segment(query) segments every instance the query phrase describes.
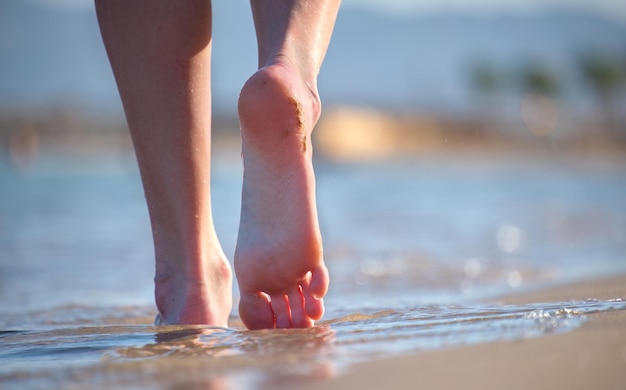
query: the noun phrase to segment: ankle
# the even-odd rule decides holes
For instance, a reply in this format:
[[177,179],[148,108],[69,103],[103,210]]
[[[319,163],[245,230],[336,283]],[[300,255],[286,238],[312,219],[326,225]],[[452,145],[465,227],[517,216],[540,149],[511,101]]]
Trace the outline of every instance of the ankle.
[[166,324],[202,324],[226,326],[232,303],[232,270],[228,261],[223,257],[204,263],[203,268],[197,272],[191,273],[181,269],[170,269],[170,272],[158,272],[155,276],[155,300],[161,323]]
[[191,287],[196,286],[202,286],[211,280],[224,280],[229,278],[231,273],[230,264],[221,250],[219,252],[203,258],[188,259],[185,261],[180,261],[168,262],[163,260],[159,261],[157,256],[156,268],[154,280],[156,284],[163,283],[174,283]]

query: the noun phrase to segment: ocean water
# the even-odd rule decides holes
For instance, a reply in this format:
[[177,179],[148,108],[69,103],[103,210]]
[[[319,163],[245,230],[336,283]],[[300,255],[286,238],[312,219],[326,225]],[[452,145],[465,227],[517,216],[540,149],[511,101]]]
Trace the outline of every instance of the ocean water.
[[[331,279],[326,315],[315,328],[303,330],[246,331],[233,311],[229,328],[154,326],[152,245],[146,208],[136,166],[130,158],[75,160],[46,155],[27,170],[17,170],[4,160],[0,166],[0,388],[265,388],[288,387],[341,373],[354,363],[395,355],[498,340],[513,340],[572,330],[584,322],[589,313],[626,309],[624,299],[542,302],[523,305],[498,305],[498,297],[561,283],[626,272],[626,167],[621,163],[582,163],[564,159],[538,160],[418,159],[372,163],[317,163],[319,213]],[[232,259],[237,231],[241,169],[239,161],[219,160],[214,163],[213,200],[216,226],[226,253]]]

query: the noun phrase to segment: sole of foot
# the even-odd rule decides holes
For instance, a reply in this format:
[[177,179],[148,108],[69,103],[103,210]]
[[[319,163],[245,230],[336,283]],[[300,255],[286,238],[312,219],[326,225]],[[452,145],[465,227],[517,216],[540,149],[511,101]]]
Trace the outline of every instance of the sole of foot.
[[329,282],[328,270],[324,264],[315,197],[315,179],[312,162],[311,132],[320,115],[319,97],[289,64],[278,63],[258,70],[244,85],[239,100],[239,111],[244,169],[240,226],[234,262],[240,290],[239,314],[243,322],[249,329],[272,328],[310,327],[324,314],[323,298],[327,291]]

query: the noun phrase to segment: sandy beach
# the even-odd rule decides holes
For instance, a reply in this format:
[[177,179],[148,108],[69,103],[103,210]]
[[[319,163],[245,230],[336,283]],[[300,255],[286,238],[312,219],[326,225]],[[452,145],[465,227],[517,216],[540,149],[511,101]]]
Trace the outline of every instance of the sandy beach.
[[[386,388],[401,389],[435,389],[452,388],[475,389],[626,389],[626,311],[620,310],[588,315],[588,320],[580,327],[570,332],[508,342],[498,342],[439,350],[360,364],[350,367],[346,372],[328,380],[309,384],[311,388],[338,389]],[[559,286],[551,289],[502,298],[498,303],[509,304],[520,304],[544,302],[566,302],[572,300],[626,298],[626,275]]]

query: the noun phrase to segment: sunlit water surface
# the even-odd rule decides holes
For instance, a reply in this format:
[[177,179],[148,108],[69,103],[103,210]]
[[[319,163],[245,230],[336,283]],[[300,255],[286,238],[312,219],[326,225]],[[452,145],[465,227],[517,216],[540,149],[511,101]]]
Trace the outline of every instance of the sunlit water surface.
[[[503,295],[580,279],[626,272],[626,209],[624,205],[626,182],[623,166],[595,166],[566,163],[411,161],[371,164],[318,164],[318,200],[327,261],[332,276],[325,317],[315,329],[246,332],[234,313],[229,330],[206,327],[152,327],[155,311],[152,301],[152,252],[149,225],[140,183],[133,161],[79,162],[49,159],[27,171],[16,171],[4,164],[0,170],[0,382],[2,388],[172,388],[177,386],[273,388],[332,376],[354,363],[395,355],[490,341],[519,339],[572,330],[586,320],[586,314],[612,310],[626,310],[626,302],[618,298],[607,301],[590,300],[522,305],[488,304]],[[241,167],[236,163],[215,164],[213,198],[216,226],[226,253],[232,258],[237,231]]]

